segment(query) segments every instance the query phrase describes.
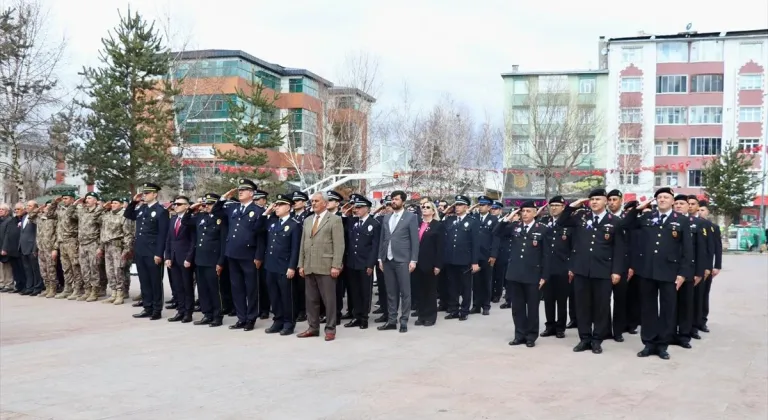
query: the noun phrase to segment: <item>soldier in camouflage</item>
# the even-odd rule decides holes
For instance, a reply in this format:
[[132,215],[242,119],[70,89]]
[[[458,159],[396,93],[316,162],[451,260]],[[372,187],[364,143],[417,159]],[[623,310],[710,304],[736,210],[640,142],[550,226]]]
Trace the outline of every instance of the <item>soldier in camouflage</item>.
[[[78,243],[78,222],[73,216],[74,212],[69,211],[75,200],[74,193],[69,192],[55,199],[48,208],[46,212],[46,217],[56,220],[56,240],[51,255],[53,261],[60,257],[65,284],[64,288],[61,293],[55,295],[55,299],[64,299],[74,295],[75,299],[81,292],[81,276],[79,260]],[[74,290],[77,284],[78,290]]]
[[56,262],[52,257],[52,253],[55,249],[56,239],[56,220],[47,216],[47,210],[52,200],[48,200],[45,205],[34,210],[28,213],[29,220],[37,225],[36,241],[38,249],[38,258],[41,276],[43,280],[45,289],[39,296],[49,298],[53,298],[56,293],[57,284],[56,269]]
[[113,303],[117,305],[123,304],[129,282],[124,267],[130,264],[135,232],[135,227],[132,221],[123,216],[122,202],[128,200],[116,198],[104,205],[105,210],[102,217],[101,234],[101,241],[109,286],[112,291],[111,296],[102,303]]
[[98,300],[100,287],[99,270],[99,253],[103,252],[100,241],[101,219],[103,212],[103,207],[97,206],[98,194],[94,192],[89,192],[82,198],[78,199],[69,210],[78,221],[79,258],[82,275],[82,289],[83,293],[75,297],[70,296],[70,300],[76,299],[80,301],[92,302]]

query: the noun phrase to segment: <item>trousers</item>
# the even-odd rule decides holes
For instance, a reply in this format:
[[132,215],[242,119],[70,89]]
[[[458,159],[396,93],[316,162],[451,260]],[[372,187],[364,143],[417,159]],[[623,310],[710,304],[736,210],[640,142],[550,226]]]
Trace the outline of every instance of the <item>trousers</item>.
[[608,279],[589,278],[581,275],[576,275],[574,281],[574,287],[577,304],[576,308],[577,312],[579,337],[581,341],[590,341],[594,343],[600,343],[611,334],[610,302],[612,287],[612,282]]
[[388,323],[395,324],[398,319],[398,309],[401,303],[400,319],[400,323],[407,324],[411,310],[411,293],[409,263],[389,260],[383,262],[384,268],[384,279],[386,283],[387,293]]

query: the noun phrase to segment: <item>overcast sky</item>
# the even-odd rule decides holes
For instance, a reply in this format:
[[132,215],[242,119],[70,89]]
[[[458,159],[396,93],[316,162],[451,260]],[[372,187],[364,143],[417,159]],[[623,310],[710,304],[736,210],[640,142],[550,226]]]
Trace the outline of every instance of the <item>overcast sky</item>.
[[556,0],[542,1],[520,0],[309,0],[41,0],[49,12],[49,35],[67,37],[66,62],[62,69],[66,82],[73,85],[77,82],[76,74],[83,65],[96,65],[100,39],[118,23],[118,9],[124,10],[129,6],[164,25],[170,16],[173,48],[186,44],[188,49],[240,49],[264,60],[285,66],[306,68],[334,82],[346,52],[363,49],[379,57],[383,86],[378,95],[383,106],[399,101],[402,83],[406,81],[418,107],[428,107],[447,92],[479,114],[487,111],[500,116],[503,97],[500,74],[519,63],[521,70],[593,69],[597,64],[597,40],[600,35],[611,37],[634,36],[640,30],[660,34],[681,32],[690,21],[694,30],[707,31],[768,28],[768,2],[764,0],[697,1],[685,0],[648,0],[636,3],[601,0]]

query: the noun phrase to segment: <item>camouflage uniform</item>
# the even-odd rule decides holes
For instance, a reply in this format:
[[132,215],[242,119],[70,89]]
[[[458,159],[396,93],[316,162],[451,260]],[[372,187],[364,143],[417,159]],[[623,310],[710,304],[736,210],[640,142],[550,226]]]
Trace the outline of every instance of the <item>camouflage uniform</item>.
[[125,266],[130,265],[129,254],[133,248],[135,229],[133,222],[123,216],[124,210],[120,209],[116,211],[105,211],[102,217],[101,240],[104,251],[106,270],[109,286],[113,292],[111,297],[103,302],[122,304],[124,296],[130,285],[130,278],[126,276]]
[[74,210],[79,223],[78,228],[79,257],[82,274],[83,294],[76,300],[83,301],[94,301],[98,299],[100,283],[99,272],[99,259],[97,255],[102,248],[100,243],[101,219],[104,211],[103,207],[97,205],[92,208],[89,208],[83,205],[78,205]]
[[50,254],[55,250],[56,238],[56,228],[57,222],[55,218],[48,217],[47,213],[41,214],[36,210],[28,214],[29,220],[37,225],[36,241],[38,249],[38,257],[41,276],[43,279],[46,292],[39,295],[48,298],[54,297],[58,281],[56,274],[56,263]]
[[65,282],[65,286],[62,292],[55,296],[58,299],[67,298],[73,295],[76,297],[82,293],[82,280],[79,263],[78,242],[78,223],[76,219],[71,216],[75,213],[68,210],[74,205],[66,206],[53,201],[46,212],[46,217],[51,218],[56,220],[56,240],[53,249],[58,251],[58,258],[60,259]]

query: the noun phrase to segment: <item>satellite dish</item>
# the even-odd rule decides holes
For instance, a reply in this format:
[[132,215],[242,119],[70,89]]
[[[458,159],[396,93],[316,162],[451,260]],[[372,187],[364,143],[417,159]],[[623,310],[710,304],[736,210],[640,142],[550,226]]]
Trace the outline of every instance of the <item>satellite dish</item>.
[[692,23],[688,23],[686,26],[686,31],[690,31],[692,27]]
[[607,55],[608,51],[608,49],[607,48],[603,48],[601,51],[601,55],[603,55],[603,56]]

